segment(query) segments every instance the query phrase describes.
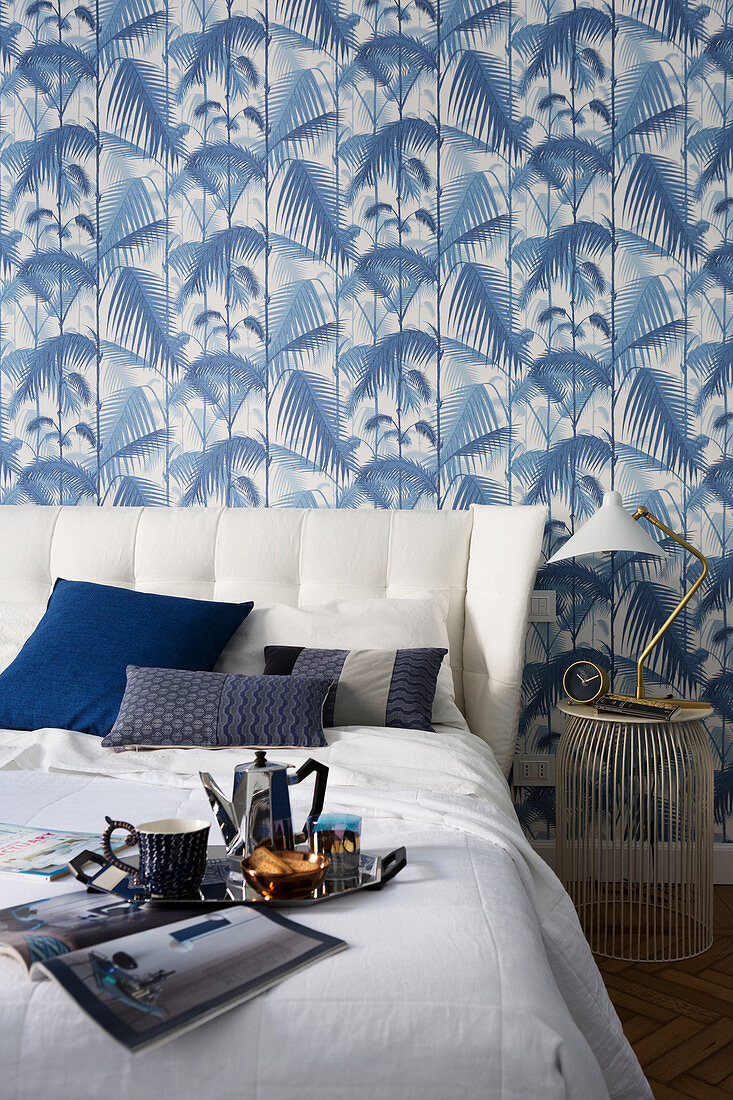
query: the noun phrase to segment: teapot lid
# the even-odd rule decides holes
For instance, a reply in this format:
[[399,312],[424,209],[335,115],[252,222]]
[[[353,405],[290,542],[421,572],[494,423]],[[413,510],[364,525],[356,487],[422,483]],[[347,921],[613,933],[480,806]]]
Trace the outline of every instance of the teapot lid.
[[255,760],[250,762],[237,765],[236,770],[238,772],[253,770],[287,770],[285,765],[266,761],[266,750],[260,749],[255,749]]

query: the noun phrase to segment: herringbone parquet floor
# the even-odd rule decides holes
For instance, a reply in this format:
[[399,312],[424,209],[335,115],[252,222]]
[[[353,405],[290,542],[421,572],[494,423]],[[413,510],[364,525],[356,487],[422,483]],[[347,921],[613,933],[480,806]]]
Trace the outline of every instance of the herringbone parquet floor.
[[625,1031],[649,1080],[656,1100],[730,1100],[733,1096],[733,886],[715,886],[715,933],[713,946],[702,955],[677,963],[630,963],[598,958],[598,964]]

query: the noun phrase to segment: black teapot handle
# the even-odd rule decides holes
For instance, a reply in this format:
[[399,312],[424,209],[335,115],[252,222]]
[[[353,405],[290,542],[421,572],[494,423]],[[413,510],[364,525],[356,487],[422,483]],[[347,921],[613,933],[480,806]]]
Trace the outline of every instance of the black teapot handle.
[[306,833],[310,823],[322,812],[328,778],[329,770],[328,766],[310,757],[295,773],[291,780],[292,783],[299,783],[309,775],[315,772],[315,779],[313,800],[306,824]]

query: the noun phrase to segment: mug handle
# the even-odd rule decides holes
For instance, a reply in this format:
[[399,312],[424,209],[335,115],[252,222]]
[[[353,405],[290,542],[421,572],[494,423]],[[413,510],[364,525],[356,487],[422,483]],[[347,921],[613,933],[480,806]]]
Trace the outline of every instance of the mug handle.
[[105,816],[108,825],[102,836],[102,847],[103,853],[108,862],[112,865],[136,878],[139,873],[139,869],[118,859],[111,850],[110,841],[113,832],[119,829],[126,829],[128,833],[127,844],[137,843],[137,834],[134,826],[127,822],[118,820],[114,820],[107,816]]

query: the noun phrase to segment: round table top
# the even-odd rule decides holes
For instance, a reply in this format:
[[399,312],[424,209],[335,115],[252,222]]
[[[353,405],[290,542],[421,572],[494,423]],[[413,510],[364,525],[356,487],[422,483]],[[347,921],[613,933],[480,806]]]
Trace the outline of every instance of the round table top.
[[[558,703],[558,709],[566,715],[587,718],[606,723],[623,723],[628,725],[639,724],[659,723],[667,721],[663,718],[649,717],[640,717],[617,714],[597,714],[594,706],[589,705],[571,704],[567,701]],[[673,724],[685,723],[708,718],[712,713],[712,708],[704,703],[698,708],[684,709],[672,720]]]

